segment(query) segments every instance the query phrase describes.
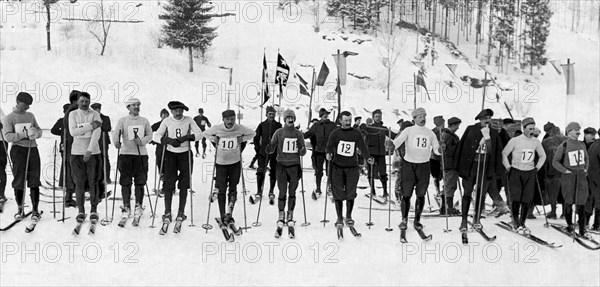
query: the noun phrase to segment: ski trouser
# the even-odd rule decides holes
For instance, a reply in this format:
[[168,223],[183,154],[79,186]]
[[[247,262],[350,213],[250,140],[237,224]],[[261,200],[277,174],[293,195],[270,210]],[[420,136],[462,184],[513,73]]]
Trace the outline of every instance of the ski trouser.
[[165,195],[165,214],[171,214],[171,207],[172,199],[175,188],[175,184],[177,181],[177,187],[180,192],[179,197],[178,216],[184,214],[188,191],[190,187],[190,175],[192,170],[188,169],[193,165],[193,159],[191,156],[191,152],[187,151],[180,153],[176,153],[166,150],[165,149],[163,168],[164,177],[163,186],[163,191]]
[[72,176],[75,186],[76,200],[79,213],[85,213],[85,189],[86,181],[89,185],[89,189],[91,208],[91,212],[93,213],[97,212],[97,206],[99,202],[99,194],[97,188],[97,172],[102,170],[101,161],[102,163],[102,157],[100,154],[91,155],[88,161],[84,163],[83,155],[70,155],[70,163],[72,172]]
[[454,197],[455,191],[457,190],[458,184],[458,171],[456,170],[445,170],[444,173],[444,194],[446,198],[450,198]]
[[[224,218],[225,214],[232,213],[237,199],[237,186],[240,180],[242,170],[241,161],[240,161],[233,164],[225,165],[216,164],[215,177],[216,175],[215,186],[218,190],[218,202],[221,218]],[[229,201],[229,207],[226,211],[226,195],[227,189],[229,190],[227,197]]]
[[0,199],[4,199],[5,197],[5,190],[7,182],[6,166],[7,164],[7,152],[5,149],[5,145],[7,148],[8,144],[9,143],[0,140]]
[[325,164],[325,169],[327,173],[329,169],[329,163],[326,159],[326,153],[322,152],[313,151],[311,156],[312,164],[313,167],[315,171],[316,190],[321,191],[321,181],[324,174],[323,169],[323,164]]
[[10,150],[10,154],[13,165],[13,179],[12,184],[15,194],[15,199],[19,207],[24,206],[25,178],[25,172],[27,175],[27,185],[30,189],[30,197],[33,207],[34,212],[38,210],[39,200],[39,186],[41,185],[40,178],[40,159],[37,147],[31,147],[29,157],[29,163],[27,167],[27,173],[26,170],[26,161],[28,148],[16,145],[13,145]]
[[341,200],[339,201],[348,200],[354,200],[357,196],[357,186],[359,178],[359,166],[349,167],[341,167],[333,163],[331,170],[331,181],[332,193],[334,200]]
[[371,184],[371,180],[374,176],[375,178],[379,177],[381,183],[384,191],[384,195],[387,195],[387,185],[388,175],[386,171],[386,156],[384,155],[371,155],[371,156],[374,160],[373,171],[375,174],[371,174],[371,168],[368,168],[368,176],[369,184]]
[[277,168],[277,183],[279,191],[278,200],[278,207],[279,211],[284,211],[286,204],[286,198],[288,202],[288,211],[293,211],[295,207],[296,201],[296,191],[298,187],[299,180],[302,176],[302,172],[299,164],[296,164],[288,166],[278,163]]
[[260,154],[258,156],[258,165],[256,174],[257,176],[257,194],[262,195],[263,191],[263,187],[265,179],[265,175],[268,164],[269,166],[269,171],[270,185],[269,190],[272,191],[275,186],[277,178],[276,171],[277,166],[276,155],[269,155],[265,156]]
[[124,207],[130,207],[131,191],[132,184],[135,184],[135,204],[143,204],[144,190],[147,181],[148,165],[148,156],[146,155],[138,156],[140,155],[129,155],[121,154],[119,157],[119,164],[118,168],[120,173],[119,183],[121,186]]

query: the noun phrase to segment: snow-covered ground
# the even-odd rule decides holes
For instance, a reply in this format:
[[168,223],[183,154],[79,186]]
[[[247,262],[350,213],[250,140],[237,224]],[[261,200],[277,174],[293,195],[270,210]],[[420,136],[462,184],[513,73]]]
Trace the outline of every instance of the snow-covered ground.
[[[362,238],[353,238],[348,231],[344,240],[338,242],[332,222],[322,226],[324,200],[313,201],[306,193],[307,218],[312,224],[305,228],[298,226],[296,239],[273,239],[278,209],[263,202],[260,218],[262,226],[254,227],[231,244],[225,243],[217,227],[207,232],[200,227],[206,220],[212,163],[210,153],[205,160],[194,158],[194,227],[184,226],[181,234],[158,235],[158,228],[150,229],[149,206],[138,228],[119,228],[115,222],[105,227],[99,225],[96,236],[71,236],[76,210],[68,208],[66,224],[52,220],[52,204],[43,203],[44,217],[33,234],[24,234],[25,222],[0,235],[0,285],[368,285],[599,285],[600,254],[583,248],[555,231],[544,228],[542,215],[528,225],[537,236],[564,246],[556,250],[534,244],[494,226],[496,219],[483,219],[485,231],[499,237],[495,243],[486,243],[477,233],[470,233],[470,246],[460,245],[459,218],[450,218],[450,233],[444,233],[444,219],[424,219],[425,230],[433,235],[432,241],[423,244],[413,230],[408,232],[409,244],[400,245],[397,225],[401,219],[398,211],[391,212],[392,233],[386,232],[388,213],[377,209],[372,212],[373,227],[367,230],[369,200],[359,192],[354,214]],[[181,100],[193,110],[202,106],[213,122],[220,122],[220,114],[226,107],[228,72],[218,66],[233,67],[233,81],[239,86],[231,97],[232,106],[241,97],[243,123],[254,128],[260,120],[257,92],[260,82],[263,51],[267,56],[269,72],[273,78],[278,48],[295,73],[310,81],[312,69],[304,66],[313,65],[318,70],[323,59],[331,69],[326,88],[317,88],[313,109],[336,106],[336,100],[325,97],[335,86],[335,65],[331,55],[339,49],[357,52],[358,56],[348,57],[348,72],[375,79],[371,81],[350,77],[343,89],[342,107],[364,117],[377,108],[383,109],[385,122],[391,125],[400,117],[407,119],[412,107],[412,76],[416,69],[412,63],[417,39],[412,32],[400,31],[404,48],[393,74],[390,102],[386,100],[386,71],[381,63],[380,40],[370,35],[340,32],[337,19],[327,19],[318,34],[313,31],[313,17],[307,3],[300,2],[301,13],[277,10],[277,2],[248,2],[214,1],[220,11],[237,9],[238,16],[213,20],[220,28],[205,65],[196,59],[194,73],[187,73],[187,53],[157,47],[162,7],[155,1],[111,2],[119,12],[118,19],[143,20],[136,24],[113,24],[105,56],[99,56],[99,45],[90,33],[88,23],[64,21],[58,18],[93,16],[97,1],[79,1],[74,4],[59,2],[61,14],[51,25],[53,51],[46,52],[45,23],[29,1],[18,3],[1,2],[2,18],[0,33],[0,79],[2,83],[2,110],[10,112],[17,91],[27,90],[37,99],[31,108],[43,128],[49,129],[61,115],[61,108],[72,88],[87,90],[114,121],[127,113],[122,104],[127,96],[142,98],[142,114],[153,122],[169,100]],[[600,126],[598,77],[600,73],[598,42],[555,28],[549,37],[549,58],[575,62],[577,94],[569,100],[569,119],[565,119],[565,81],[551,66],[542,67],[544,75],[531,76],[518,72],[496,75],[503,85],[518,87],[519,100],[515,104],[511,94],[501,93],[517,119],[532,115],[541,124],[551,121],[562,127],[569,121],[578,120],[584,126]],[[469,63],[455,59],[438,44],[439,58],[434,66],[427,66],[427,83],[432,100],[419,103],[431,115],[457,116],[470,125],[481,107],[481,89],[467,89],[443,64],[457,63],[456,76],[484,77],[475,60]],[[291,83],[281,105],[296,109],[299,124],[306,128],[308,98],[298,94]],[[53,136],[48,131],[39,142],[44,178],[51,180]],[[6,194],[10,199],[0,217],[0,226],[8,225],[15,210],[12,191],[9,187]],[[497,117],[509,117],[502,102],[497,103],[490,87],[487,105],[495,110]],[[241,192],[234,214],[238,225],[245,225]],[[246,187],[254,194],[256,188],[254,170],[245,170]],[[256,220],[258,206],[246,204],[248,226]],[[315,189],[311,170],[306,170],[304,185],[309,192]],[[303,222],[302,203],[299,192],[295,216],[299,224]],[[446,80],[460,83],[460,91],[442,88]],[[462,41],[459,49],[469,55],[475,49]],[[334,207],[328,202],[327,217],[334,221]],[[214,225],[217,205],[211,207],[210,223]],[[253,156],[251,150],[244,153],[244,166]],[[527,103],[523,98],[531,94],[539,102]],[[110,149],[113,166],[116,160],[116,149]],[[372,39],[359,45],[353,39]],[[155,175],[151,172],[149,184],[151,189]],[[310,158],[305,158],[304,167],[310,167]],[[158,210],[160,215],[164,207],[159,199]],[[101,217],[106,215],[102,204]]]

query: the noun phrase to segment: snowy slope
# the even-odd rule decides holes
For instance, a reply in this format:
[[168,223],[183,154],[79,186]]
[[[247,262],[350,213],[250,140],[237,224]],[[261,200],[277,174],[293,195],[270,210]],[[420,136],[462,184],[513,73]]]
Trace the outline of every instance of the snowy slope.
[[[213,204],[209,221],[215,227],[206,233],[200,226],[206,221],[212,166],[210,153],[205,160],[195,158],[194,228],[184,225],[182,233],[159,236],[157,228],[150,228],[149,205],[139,228],[120,229],[115,222],[106,227],[99,226],[96,236],[88,236],[86,227],[79,237],[72,237],[75,209],[67,209],[67,223],[57,223],[51,217],[52,204],[43,203],[44,217],[33,234],[23,234],[25,222],[1,234],[1,285],[355,285],[599,285],[600,253],[586,250],[557,232],[543,228],[542,216],[528,224],[539,237],[565,245],[557,251],[536,245],[494,226],[495,219],[484,219],[485,231],[499,237],[495,243],[486,244],[478,234],[470,233],[471,246],[459,245],[458,218],[450,218],[450,233],[444,233],[444,219],[424,219],[425,230],[433,234],[433,241],[423,244],[412,229],[408,233],[410,244],[401,246],[398,239],[399,211],[391,214],[392,233],[387,233],[387,211],[372,211],[372,230],[367,230],[369,200],[360,193],[353,214],[363,238],[355,239],[347,231],[345,240],[338,242],[332,223],[322,226],[324,200],[313,201],[306,193],[307,217],[312,224],[306,228],[298,226],[303,220],[301,193],[297,193],[297,239],[273,239],[278,209],[263,202],[260,217],[262,227],[254,227],[232,244],[226,244],[214,221],[218,208]],[[343,107],[365,117],[376,108],[384,110],[384,121],[391,125],[412,108],[412,76],[416,69],[412,64],[416,39],[411,32],[403,31],[405,49],[394,72],[391,101],[386,101],[384,68],[376,39],[369,35],[349,34],[347,42],[342,39],[338,21],[329,18],[317,34],[312,30],[313,19],[305,2],[301,2],[302,13],[297,20],[262,2],[240,2],[240,18],[231,17],[213,21],[219,28],[206,66],[196,59],[194,73],[187,73],[187,54],[167,48],[158,49],[156,41],[161,7],[154,1],[144,1],[136,10],[119,0],[120,18],[144,20],[140,24],[114,24],[105,56],[99,56],[99,47],[85,23],[60,20],[52,24],[53,51],[45,51],[45,23],[20,13],[7,17],[0,32],[0,78],[3,87],[2,108],[8,112],[14,104],[15,86],[28,90],[38,98],[31,108],[43,128],[49,128],[60,115],[62,103],[66,102],[70,85],[88,90],[113,120],[126,114],[122,104],[127,95],[142,98],[142,112],[152,123],[169,100],[180,99],[193,110],[202,106],[212,122],[220,122],[220,112],[226,108],[228,73],[218,66],[233,67],[237,93],[245,107],[243,123],[253,127],[260,119],[255,86],[259,87],[263,50],[267,55],[270,77],[274,76],[277,48],[295,72],[310,81],[312,69],[300,66],[309,64],[319,68],[323,59],[331,69],[326,87],[317,89],[313,109],[336,106],[336,101],[325,97],[335,86],[335,65],[331,56],[337,49],[358,52],[358,56],[348,57],[348,72],[371,77],[373,81],[359,80],[350,76],[343,90]],[[577,97],[570,101],[572,119],[581,121],[583,126],[599,126],[598,105],[598,43],[558,30],[552,30],[549,51],[553,58],[571,58],[577,65]],[[437,49],[441,56],[434,67],[427,67],[427,83],[432,100],[420,103],[431,115],[457,116],[470,125],[481,106],[481,89],[460,88],[460,100],[450,103],[454,92],[441,93],[444,81],[455,80],[443,63],[458,63],[457,75],[484,76],[475,64],[458,61],[445,49]],[[549,120],[564,126],[564,79],[547,66],[542,78],[513,74],[498,77],[504,84],[518,83],[521,95],[526,95],[525,78],[539,83],[538,103],[523,106],[517,118],[532,115],[542,124]],[[285,107],[297,108],[298,121],[305,129],[308,100],[289,87],[282,102]],[[44,176],[51,181],[53,137],[47,132],[39,144]],[[8,225],[16,208],[11,189],[7,188],[9,201],[0,217],[0,226]],[[63,2],[63,13],[73,8],[75,19],[85,14],[84,5],[97,2],[79,0],[79,7]],[[244,211],[240,192],[234,215],[239,226],[244,226]],[[256,189],[254,170],[245,170],[246,186],[253,194]],[[500,118],[509,116],[501,104],[491,99],[485,107],[492,107]],[[304,172],[304,189],[310,192],[315,188],[311,170]],[[246,203],[248,225],[255,221],[258,207]],[[215,1],[220,10],[236,8],[232,1]],[[334,208],[328,201],[327,218],[334,222]],[[251,12],[255,4],[262,8],[259,19]],[[246,151],[243,162],[246,167],[254,154]],[[357,38],[374,40],[360,45],[350,42]],[[155,179],[151,169],[148,182],[151,189]],[[29,1],[18,9],[33,9]],[[158,214],[162,214],[164,205],[159,199]],[[4,12],[11,4],[0,2]],[[310,167],[310,159],[304,158],[304,167]],[[117,151],[111,148],[112,165]],[[106,216],[103,204],[99,216]],[[439,80],[440,89],[432,89]]]

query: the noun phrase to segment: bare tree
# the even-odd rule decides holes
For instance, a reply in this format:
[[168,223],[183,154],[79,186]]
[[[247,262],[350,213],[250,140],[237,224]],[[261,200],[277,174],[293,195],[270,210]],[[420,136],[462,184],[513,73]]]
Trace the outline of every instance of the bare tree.
[[50,29],[51,19],[50,6],[51,4],[55,4],[58,0],[43,0],[43,5],[45,6],[47,15],[46,31],[47,33],[47,50],[50,51],[51,49],[51,44]]
[[[99,19],[100,23],[94,22],[90,22],[88,26],[89,32],[97,39],[101,46],[101,51],[100,55],[103,56],[106,47],[110,29],[112,21],[109,21],[113,15],[113,10],[109,9],[105,11],[104,0],[101,0],[100,2]],[[100,29],[97,28],[98,25],[101,25]]]
[[382,64],[387,70],[387,100],[390,100],[390,88],[392,81],[392,72],[397,62],[397,61],[403,50],[406,39],[401,37],[399,28],[392,24],[388,25],[382,25],[382,34],[377,37],[378,44],[378,51],[381,57]]

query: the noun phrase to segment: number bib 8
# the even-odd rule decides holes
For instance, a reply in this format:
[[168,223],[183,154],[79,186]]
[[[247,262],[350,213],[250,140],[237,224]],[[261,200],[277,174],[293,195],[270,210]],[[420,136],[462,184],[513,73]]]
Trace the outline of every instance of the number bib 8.
[[237,142],[237,138],[221,138],[219,143],[219,147],[220,149],[225,151],[234,149],[236,146]]
[[337,154],[343,156],[350,157],[354,155],[355,149],[355,142],[341,141],[339,141],[337,148]]
[[283,142],[283,146],[282,151],[284,153],[298,153],[297,138],[285,138]]

